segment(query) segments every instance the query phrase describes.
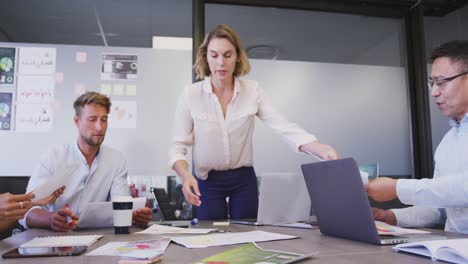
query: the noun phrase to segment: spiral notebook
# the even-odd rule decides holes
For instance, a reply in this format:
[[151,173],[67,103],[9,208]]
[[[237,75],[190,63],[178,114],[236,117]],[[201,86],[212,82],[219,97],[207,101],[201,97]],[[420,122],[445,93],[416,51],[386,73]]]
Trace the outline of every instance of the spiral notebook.
[[31,240],[20,245],[20,248],[30,248],[34,247],[36,248],[41,247],[39,248],[52,247],[60,247],[81,246],[85,246],[89,247],[100,239],[104,235],[79,235],[75,236],[57,236],[37,237]]

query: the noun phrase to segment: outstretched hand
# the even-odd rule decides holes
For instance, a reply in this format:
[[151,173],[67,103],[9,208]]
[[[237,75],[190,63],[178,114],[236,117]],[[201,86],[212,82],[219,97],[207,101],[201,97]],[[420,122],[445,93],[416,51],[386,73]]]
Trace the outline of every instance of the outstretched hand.
[[32,206],[43,206],[54,203],[58,197],[62,195],[66,187],[64,185],[56,190],[49,196],[40,200],[33,202],[32,201]]
[[191,176],[185,179],[182,184],[183,186],[182,190],[185,198],[191,204],[196,206],[200,206],[201,204],[200,196],[201,196],[198,185],[198,183],[194,176],[191,175]]
[[395,199],[397,196],[396,188],[397,180],[386,177],[380,177],[378,178],[373,180],[368,183],[365,187],[369,197],[370,197],[376,201],[381,202],[383,202]]
[[318,141],[314,141],[300,146],[299,150],[303,152],[308,153],[314,155],[323,160],[333,160],[340,159],[341,157],[337,151],[331,146],[326,144],[323,144]]

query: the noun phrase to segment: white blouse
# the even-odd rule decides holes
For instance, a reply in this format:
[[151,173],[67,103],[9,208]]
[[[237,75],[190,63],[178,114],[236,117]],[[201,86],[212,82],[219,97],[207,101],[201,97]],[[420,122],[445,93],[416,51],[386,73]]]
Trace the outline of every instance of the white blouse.
[[254,128],[254,117],[258,116],[265,124],[284,137],[294,150],[298,152],[301,145],[317,140],[315,137],[293,123],[289,122],[274,109],[263,90],[256,81],[235,78],[234,93],[231,101],[227,107],[226,117],[224,117],[221,105],[211,86],[211,78],[206,78],[205,80],[189,85],[184,90],[179,99],[175,114],[174,134],[169,151],[170,163],[171,168],[177,160],[185,160],[189,147],[192,146],[195,174],[199,179],[206,179],[210,170],[226,170],[253,165],[252,137]]

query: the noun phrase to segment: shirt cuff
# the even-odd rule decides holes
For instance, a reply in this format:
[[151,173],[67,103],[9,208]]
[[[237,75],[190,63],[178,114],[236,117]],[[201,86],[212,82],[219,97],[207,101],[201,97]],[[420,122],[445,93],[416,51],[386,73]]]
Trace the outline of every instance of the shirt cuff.
[[44,209],[40,206],[34,206],[28,210],[23,219],[18,220],[18,221],[25,229],[29,229],[28,224],[27,226],[27,222],[26,220],[30,212],[35,209]]
[[402,203],[410,205],[414,205],[415,203],[415,195],[417,192],[419,188],[418,187],[418,181],[413,179],[398,179],[397,182],[396,187],[396,191],[398,198]]
[[409,212],[406,209],[406,213],[404,209],[392,209],[390,210],[394,213],[396,220],[396,225],[402,227],[411,227],[412,225],[411,220],[413,217],[413,215]]
[[303,152],[302,152],[299,150],[300,146],[316,141],[318,141],[318,139],[314,136],[310,134],[303,136],[302,138],[296,141],[294,146],[293,146],[296,153],[304,154],[308,154]]
[[398,209],[391,209],[396,218],[397,225],[401,227],[431,227],[441,223],[442,221],[441,217],[442,217],[440,210],[436,208],[414,206],[406,208]]

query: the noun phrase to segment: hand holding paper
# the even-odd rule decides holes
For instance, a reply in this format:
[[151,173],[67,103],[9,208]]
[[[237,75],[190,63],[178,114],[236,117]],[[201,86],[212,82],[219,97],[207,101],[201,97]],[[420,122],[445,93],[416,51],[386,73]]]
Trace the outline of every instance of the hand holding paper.
[[65,167],[58,168],[54,176],[49,178],[48,180],[44,182],[31,191],[36,197],[31,201],[36,202],[45,199],[47,199],[53,194],[61,188],[67,185],[69,179],[68,178],[72,171],[76,169],[76,166],[71,166]]
[[66,188],[64,185],[56,190],[51,194],[49,196],[39,200],[36,200],[32,202],[32,206],[43,206],[47,205],[52,204],[55,202],[58,197],[62,195]]

